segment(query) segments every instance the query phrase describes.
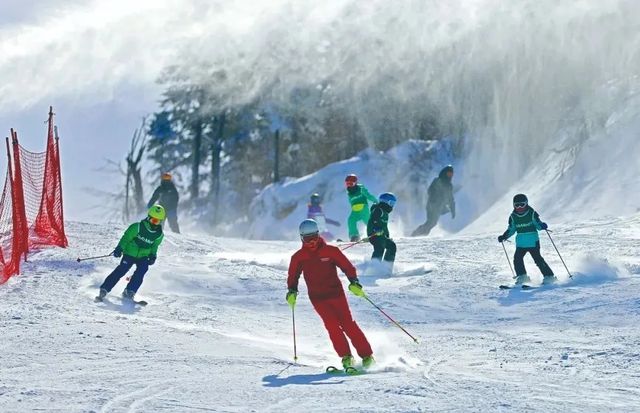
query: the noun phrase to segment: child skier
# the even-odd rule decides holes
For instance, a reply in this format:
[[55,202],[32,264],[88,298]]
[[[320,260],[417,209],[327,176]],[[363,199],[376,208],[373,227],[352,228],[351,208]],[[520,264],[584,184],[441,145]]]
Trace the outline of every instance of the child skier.
[[334,220],[327,218],[324,213],[322,206],[320,202],[320,195],[317,193],[313,193],[310,198],[310,202],[308,205],[308,209],[307,218],[312,219],[317,222],[320,231],[320,235],[327,241],[331,241],[334,237],[332,233],[328,231],[327,224],[330,224],[339,227],[340,223]]
[[122,294],[123,299],[133,300],[136,293],[142,283],[149,266],[155,264],[158,248],[163,239],[162,223],[166,217],[166,213],[163,207],[159,205],[153,205],[148,212],[148,217],[140,222],[130,225],[122,237],[112,254],[117,258],[123,257],[121,262],[105,280],[101,286],[96,301],[101,301],[130,269],[135,263],[136,269]]
[[389,215],[392,211],[397,199],[393,193],[384,193],[379,196],[379,202],[371,206],[371,215],[367,227],[367,234],[369,238],[369,242],[373,245],[374,249],[372,256],[372,260],[385,261],[391,268],[395,259],[396,251],[396,245],[390,237],[388,226]]
[[523,194],[516,194],[513,199],[513,205],[514,209],[509,218],[507,230],[498,237],[498,242],[502,243],[516,233],[516,250],[514,256],[514,264],[516,275],[516,284],[522,284],[530,281],[524,265],[524,256],[529,252],[543,275],[543,284],[553,283],[556,279],[555,275],[543,258],[540,253],[540,247],[538,231],[548,229],[547,224],[541,221],[538,214],[533,208],[529,206],[527,197]]
[[348,198],[351,206],[351,212],[348,218],[348,227],[350,240],[354,242],[359,240],[360,236],[357,224],[360,220],[366,225],[369,219],[370,214],[368,201],[374,203],[378,201],[374,196],[370,194],[366,187],[362,184],[358,184],[358,179],[356,175],[350,174],[345,179],[345,186],[346,184]]
[[303,274],[307,286],[309,298],[314,308],[323,321],[336,352],[342,359],[342,364],[345,369],[353,366],[354,362],[347,336],[362,359],[363,368],[369,368],[374,362],[371,347],[366,337],[352,317],[345,294],[337,273],[337,266],[345,273],[350,282],[349,289],[353,294],[360,297],[364,296],[364,292],[358,280],[355,268],[345,256],[337,247],[328,245],[319,235],[319,230],[315,220],[307,219],[300,224],[299,231],[302,242],[302,248],[293,254],[291,259],[288,273],[286,301],[293,309],[297,300],[299,276]]

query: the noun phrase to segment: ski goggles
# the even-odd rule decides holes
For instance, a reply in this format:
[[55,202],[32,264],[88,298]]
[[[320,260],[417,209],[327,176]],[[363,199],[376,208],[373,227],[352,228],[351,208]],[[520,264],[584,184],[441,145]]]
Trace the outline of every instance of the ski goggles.
[[514,203],[514,208],[518,209],[522,209],[526,207],[527,205],[527,203],[525,202],[517,202],[519,203]]
[[312,243],[318,240],[319,236],[318,232],[314,234],[302,235],[301,238],[302,242],[306,244],[308,243]]
[[160,225],[162,222],[162,220],[158,218],[153,217],[149,217],[149,222],[154,225]]
[[314,250],[318,247],[319,243],[319,234],[315,233],[317,234],[312,234],[301,236],[302,241],[305,248],[309,248],[313,250]]

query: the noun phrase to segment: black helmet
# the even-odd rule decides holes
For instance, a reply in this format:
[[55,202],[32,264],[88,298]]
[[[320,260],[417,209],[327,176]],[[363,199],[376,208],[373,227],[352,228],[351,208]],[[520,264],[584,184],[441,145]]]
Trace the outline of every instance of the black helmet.
[[453,175],[454,170],[452,165],[447,165],[441,171],[440,170],[439,177],[444,178],[449,178],[447,175],[450,171]]
[[528,207],[528,200],[526,195],[522,194],[518,194],[514,196],[513,201],[513,206],[515,211],[519,213],[522,213],[526,211]]
[[528,199],[526,195],[524,194],[516,194],[513,199],[513,202],[514,204],[519,203],[528,203]]
[[321,200],[320,197],[321,196],[317,193],[315,193],[311,195],[310,199],[310,203],[313,205],[319,205]]

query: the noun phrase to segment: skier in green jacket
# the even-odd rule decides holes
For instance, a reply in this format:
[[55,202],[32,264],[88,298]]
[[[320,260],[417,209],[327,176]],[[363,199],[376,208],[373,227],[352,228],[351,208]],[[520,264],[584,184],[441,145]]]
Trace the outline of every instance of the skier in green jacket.
[[539,215],[533,208],[528,205],[528,199],[526,195],[522,194],[516,194],[513,199],[513,205],[514,209],[509,218],[507,230],[503,234],[498,237],[498,242],[502,243],[513,235],[517,233],[516,240],[516,250],[514,256],[514,266],[516,274],[516,284],[521,284],[531,281],[527,274],[523,259],[526,254],[530,253],[535,263],[538,267],[543,275],[543,283],[547,284],[555,282],[556,278],[553,272],[540,253],[540,245],[538,231],[543,230],[547,230],[547,224],[541,221]]
[[153,205],[148,212],[148,217],[141,221],[130,225],[120,240],[112,255],[117,258],[123,257],[121,262],[105,280],[101,286],[96,301],[101,301],[130,269],[135,263],[136,269],[122,294],[123,299],[133,300],[136,293],[143,281],[144,276],[148,270],[149,266],[155,264],[158,248],[163,239],[162,223],[166,217],[165,209],[159,205]]
[[369,202],[376,203],[377,199],[370,193],[364,185],[358,183],[357,175],[351,174],[345,178],[345,186],[346,184],[348,198],[351,206],[351,212],[348,218],[348,228],[350,240],[354,242],[359,241],[360,237],[358,226],[358,222],[362,221],[366,226],[370,218]]

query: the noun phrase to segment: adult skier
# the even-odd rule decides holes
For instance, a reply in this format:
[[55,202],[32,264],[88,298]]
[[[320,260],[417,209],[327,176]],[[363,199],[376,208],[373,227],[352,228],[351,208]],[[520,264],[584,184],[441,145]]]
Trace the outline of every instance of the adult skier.
[[368,222],[370,214],[369,209],[369,202],[376,203],[377,199],[372,195],[370,193],[364,185],[358,183],[358,177],[354,174],[350,174],[345,179],[345,183],[348,197],[351,207],[351,212],[348,218],[348,228],[350,240],[354,242],[359,240],[360,236],[358,228],[358,222],[362,222],[366,225]]
[[159,205],[154,205],[149,209],[147,218],[128,227],[112,254],[117,258],[122,257],[120,264],[107,276],[100,288],[96,301],[102,301],[124,275],[136,264],[136,269],[122,294],[123,299],[133,300],[135,295],[142,283],[148,268],[156,262],[158,248],[163,239],[162,223],[166,217],[166,213],[163,207]]
[[372,256],[372,260],[384,261],[391,269],[396,256],[396,245],[390,237],[388,227],[389,215],[392,211],[397,199],[395,195],[387,192],[380,195],[378,203],[374,204],[371,208],[371,215],[367,227],[367,233],[369,238],[369,242],[373,245],[374,249]]
[[325,216],[321,202],[320,194],[315,193],[311,195],[310,200],[308,207],[307,218],[315,220],[317,223],[320,231],[320,235],[327,241],[330,241],[334,239],[333,234],[328,230],[327,225],[328,224],[340,227],[340,223]]
[[440,172],[438,177],[434,178],[428,189],[428,197],[426,209],[427,214],[427,218],[426,222],[418,227],[411,236],[428,235],[432,229],[436,226],[441,215],[450,212],[452,219],[455,219],[456,212],[452,181],[454,171],[452,165],[446,165]]
[[153,206],[156,202],[165,208],[167,216],[167,220],[172,231],[176,233],[180,233],[178,221],[178,211],[177,213],[179,199],[179,195],[176,187],[172,180],[172,175],[169,173],[163,173],[161,177],[161,183],[155,190],[150,200],[147,205],[147,209]]
[[300,224],[299,231],[302,242],[302,246],[291,258],[288,274],[286,300],[291,307],[295,307],[298,291],[299,276],[303,274],[307,287],[309,298],[314,308],[321,318],[328,333],[336,353],[342,358],[342,364],[344,368],[353,367],[354,361],[347,337],[349,338],[357,353],[362,359],[362,364],[365,369],[369,367],[374,363],[373,352],[369,343],[363,332],[352,317],[344,291],[337,273],[337,268],[341,269],[346,275],[350,282],[349,289],[355,296],[364,296],[364,292],[358,280],[355,268],[342,252],[337,247],[328,245],[319,234],[317,223],[313,220],[307,219]]
[[527,274],[523,259],[526,254],[530,253],[535,263],[538,267],[543,275],[543,283],[548,284],[556,281],[555,275],[541,255],[538,231],[548,229],[547,224],[541,221],[539,215],[528,203],[528,197],[524,194],[516,194],[513,199],[513,205],[514,209],[509,218],[507,230],[498,237],[498,242],[502,243],[516,233],[516,249],[513,261],[516,274],[516,284],[528,283],[530,279]]

